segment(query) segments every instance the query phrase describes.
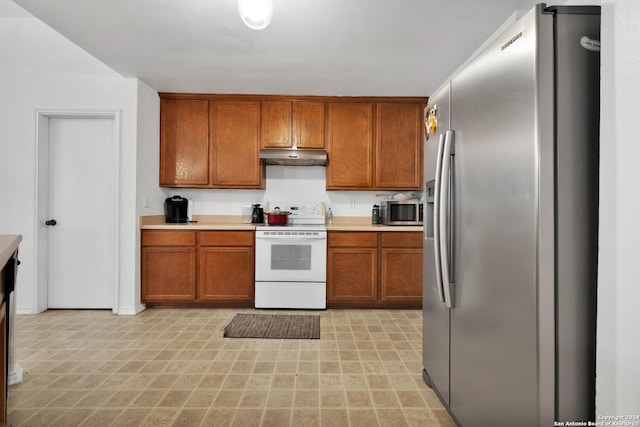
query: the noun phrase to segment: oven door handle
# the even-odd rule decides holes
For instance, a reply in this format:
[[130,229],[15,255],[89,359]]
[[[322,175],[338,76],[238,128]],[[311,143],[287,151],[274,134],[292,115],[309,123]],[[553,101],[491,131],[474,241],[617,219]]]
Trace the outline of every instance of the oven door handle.
[[318,234],[311,236],[302,236],[297,234],[291,235],[292,234],[286,235],[282,234],[274,235],[265,235],[256,233],[256,239],[273,240],[327,240],[327,233]]

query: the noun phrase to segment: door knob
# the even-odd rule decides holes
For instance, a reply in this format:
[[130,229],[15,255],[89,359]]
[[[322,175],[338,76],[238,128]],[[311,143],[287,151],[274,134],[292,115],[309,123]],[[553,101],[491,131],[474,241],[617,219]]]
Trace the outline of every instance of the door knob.
[[52,220],[48,220],[44,223],[48,226],[55,226],[57,223],[58,222],[54,219],[50,219]]

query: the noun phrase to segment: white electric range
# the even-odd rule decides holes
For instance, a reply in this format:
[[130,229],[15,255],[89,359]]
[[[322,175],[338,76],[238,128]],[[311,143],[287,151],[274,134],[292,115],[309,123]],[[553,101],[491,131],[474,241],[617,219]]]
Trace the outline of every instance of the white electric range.
[[255,308],[310,309],[326,309],[326,249],[327,233],[325,224],[324,207],[322,203],[289,203],[279,202],[272,205],[280,207],[280,210],[290,212],[287,225],[265,225],[256,227],[255,284]]

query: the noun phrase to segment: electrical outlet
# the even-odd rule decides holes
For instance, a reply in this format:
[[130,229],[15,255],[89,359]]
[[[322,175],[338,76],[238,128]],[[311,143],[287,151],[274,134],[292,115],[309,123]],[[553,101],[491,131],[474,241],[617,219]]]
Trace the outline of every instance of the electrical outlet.
[[145,195],[143,195],[142,202],[143,208],[148,208],[149,206],[149,196]]
[[351,209],[355,209],[355,199],[350,199],[349,202],[349,208]]

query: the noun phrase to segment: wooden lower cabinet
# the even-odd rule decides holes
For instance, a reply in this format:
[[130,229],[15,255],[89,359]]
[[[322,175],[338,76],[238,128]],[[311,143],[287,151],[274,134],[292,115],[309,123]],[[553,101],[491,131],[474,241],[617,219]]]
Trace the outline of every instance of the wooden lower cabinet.
[[420,308],[422,303],[422,232],[330,232],[328,239],[328,276],[327,281],[328,307],[388,308]]
[[196,297],[196,282],[195,278],[196,258],[196,247],[142,247],[142,300],[146,302],[155,301],[193,301]]
[[149,305],[206,306],[245,307],[252,306],[254,294],[254,231],[186,231],[142,230],[142,239],[141,279],[142,285],[141,300]]
[[[254,301],[255,267],[254,231],[190,231],[142,230],[141,267],[142,301],[149,305],[251,307]],[[358,308],[420,308],[422,299],[422,232],[388,232],[328,232],[327,272],[327,307]]]
[[204,301],[239,301],[252,302],[254,297],[254,251],[253,232],[233,231],[213,231],[211,232],[202,232],[199,251],[198,299]]
[[381,300],[391,302],[396,301],[407,302],[411,301],[422,304],[422,277],[423,263],[422,232],[386,232],[381,234],[380,246],[381,250],[380,256],[381,262],[381,279],[380,296]]
[[196,297],[196,233],[192,231],[153,231],[142,231],[141,268],[141,298],[143,302],[193,301]]
[[381,292],[380,299],[383,301],[401,301],[399,302],[411,301],[422,302],[422,257],[423,253],[422,249],[402,248],[383,248],[381,252]]
[[377,300],[377,284],[378,280],[377,269],[377,248],[353,248],[329,248],[328,257],[328,268],[329,274],[328,293],[330,302],[368,302]]
[[329,232],[328,236],[327,271],[327,292],[328,306],[344,304],[358,304],[375,302],[378,298],[378,268],[377,253],[378,237],[376,232]]

